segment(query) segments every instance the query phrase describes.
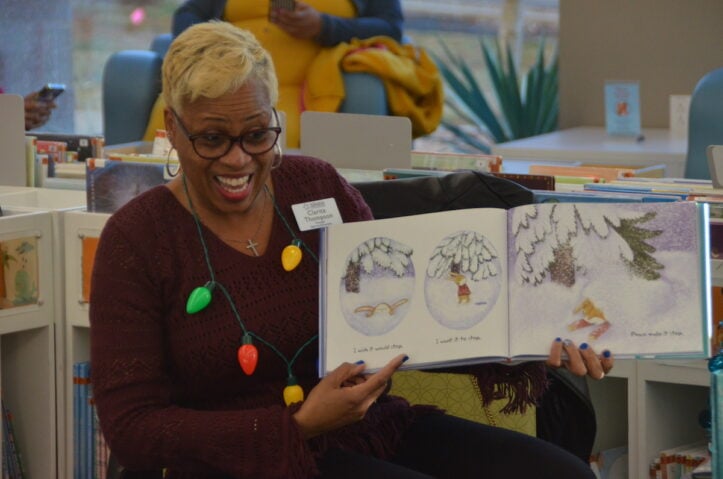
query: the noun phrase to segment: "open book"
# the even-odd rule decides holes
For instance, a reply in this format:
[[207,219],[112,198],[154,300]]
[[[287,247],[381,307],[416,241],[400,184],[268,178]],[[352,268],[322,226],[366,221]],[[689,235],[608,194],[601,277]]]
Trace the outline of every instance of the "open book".
[[617,357],[707,357],[709,349],[710,273],[708,262],[708,205],[691,202],[657,203],[552,203],[525,205],[508,210],[489,208],[460,210],[329,226],[322,232],[320,330],[321,375],[343,363],[364,360],[371,371],[382,366],[395,355],[403,352],[409,356],[404,368],[428,368],[502,360],[546,358],[554,338],[568,338],[579,344],[586,342],[599,352],[608,349]]

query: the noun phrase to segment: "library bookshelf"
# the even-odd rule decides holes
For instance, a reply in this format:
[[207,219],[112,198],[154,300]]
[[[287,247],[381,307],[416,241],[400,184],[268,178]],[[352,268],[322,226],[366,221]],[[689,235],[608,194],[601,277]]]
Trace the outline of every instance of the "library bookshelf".
[[[67,446],[64,452],[65,477],[72,477],[74,466],[74,450],[73,425],[75,420],[73,410],[73,365],[78,362],[90,360],[90,348],[87,291],[83,291],[83,267],[84,241],[99,238],[104,225],[110,215],[108,214],[74,211],[66,213],[64,224],[64,241],[66,262],[65,275],[65,307],[63,369],[60,373],[61,382],[66,385],[64,389],[64,413],[65,423],[63,441]],[[86,279],[89,272],[86,270]]]
[[0,243],[2,247],[3,263],[20,268],[13,271],[6,267],[3,275],[16,275],[22,269],[23,286],[11,291],[6,280],[3,295],[3,307],[0,311],[0,390],[3,402],[11,413],[14,439],[19,451],[26,477],[33,478],[57,477],[55,379],[55,305],[60,294],[53,277],[56,261],[60,258],[54,257],[53,213],[5,208],[0,220]]
[[[85,209],[85,192],[73,190],[53,190],[38,188],[1,186],[0,191],[0,205],[4,214],[0,217],[0,244],[12,246],[21,238],[36,238],[35,249],[29,252],[38,256],[28,262],[37,265],[38,298],[35,304],[0,309],[0,393],[12,416],[12,422],[26,477],[31,479],[40,478],[69,477],[61,473],[60,464],[64,463],[64,441],[57,440],[64,426],[63,401],[63,383],[56,380],[63,363],[60,355],[64,350],[63,327],[65,315],[65,292],[64,281],[65,257],[62,239],[64,212]],[[5,297],[6,307],[11,298]]]

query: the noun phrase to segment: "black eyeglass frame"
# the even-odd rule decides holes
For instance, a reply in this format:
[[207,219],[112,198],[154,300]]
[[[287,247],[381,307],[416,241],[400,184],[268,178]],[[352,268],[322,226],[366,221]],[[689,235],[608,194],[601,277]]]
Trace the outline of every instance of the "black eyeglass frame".
[[[276,109],[272,107],[272,110],[277,126],[256,129],[248,131],[237,136],[226,135],[214,132],[214,136],[223,137],[230,140],[226,151],[220,155],[212,157],[205,156],[199,153],[194,140],[209,134],[206,133],[190,134],[188,130],[183,123],[180,117],[174,109],[170,109],[181,130],[190,142],[195,153],[201,158],[210,161],[216,161],[229,153],[233,147],[234,144],[238,144],[243,151],[250,156],[256,156],[264,154],[273,149],[278,142],[282,130]],[[276,133],[276,137],[268,149],[256,152],[249,152],[244,145],[244,137],[251,134],[256,134],[262,131],[272,131]]]

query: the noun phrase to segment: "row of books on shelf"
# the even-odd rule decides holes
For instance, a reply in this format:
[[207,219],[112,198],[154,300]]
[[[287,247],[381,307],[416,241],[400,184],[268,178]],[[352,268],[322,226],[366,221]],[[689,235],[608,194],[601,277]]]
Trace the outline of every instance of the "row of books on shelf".
[[696,442],[682,445],[660,451],[649,466],[649,479],[708,479],[712,478],[712,468],[710,446],[710,442],[706,440]]
[[2,479],[24,479],[26,476],[22,460],[21,453],[18,448],[13,423],[14,423],[12,414],[3,401],[1,404],[2,412],[2,423],[3,427],[2,434]]
[[45,179],[55,177],[78,178],[83,177],[84,163],[87,158],[104,157],[104,136],[57,133],[34,133],[26,137],[25,159],[26,163],[26,186],[43,186]]
[[93,400],[90,378],[90,363],[86,361],[73,364],[73,430],[74,452],[74,479],[105,479],[107,474],[110,452],[99,426],[96,411]]

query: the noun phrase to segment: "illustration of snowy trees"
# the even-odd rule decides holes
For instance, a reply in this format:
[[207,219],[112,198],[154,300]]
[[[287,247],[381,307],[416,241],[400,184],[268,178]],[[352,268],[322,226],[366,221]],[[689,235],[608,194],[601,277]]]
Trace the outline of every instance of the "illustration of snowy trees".
[[512,213],[511,229],[516,257],[515,272],[523,283],[540,284],[546,279],[570,287],[575,284],[577,274],[594,267],[594,253],[599,254],[602,250],[611,261],[621,261],[633,275],[649,280],[658,279],[663,265],[654,258],[655,249],[647,241],[661,234],[660,230],[646,229],[643,225],[657,216],[653,210],[645,213],[630,210],[607,208],[594,208],[585,204],[559,203],[546,210],[534,205],[517,208]]
[[381,237],[374,237],[362,243],[350,253],[347,259],[345,276],[343,276],[346,292],[355,293],[360,293],[360,279],[362,272],[369,275],[382,275],[390,272],[397,277],[401,277],[408,273],[411,263],[411,257],[413,249],[389,238]]
[[470,273],[472,280],[477,281],[494,277],[500,274],[497,260],[498,254],[485,236],[473,231],[463,231],[446,237],[434,250],[427,268],[427,276],[433,278],[445,278],[451,273]]

